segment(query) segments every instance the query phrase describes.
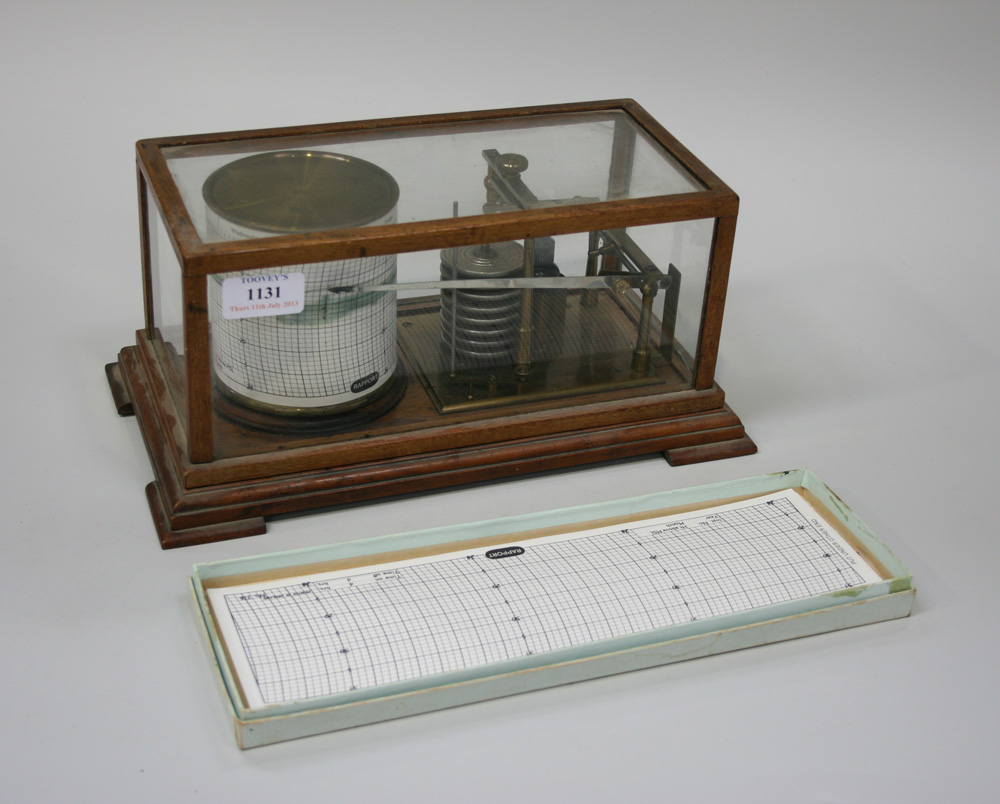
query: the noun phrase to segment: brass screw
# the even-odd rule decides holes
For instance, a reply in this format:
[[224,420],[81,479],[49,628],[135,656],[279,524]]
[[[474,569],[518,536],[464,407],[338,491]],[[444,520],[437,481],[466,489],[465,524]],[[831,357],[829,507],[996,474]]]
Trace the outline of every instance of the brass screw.
[[527,169],[529,163],[526,157],[520,154],[514,153],[508,153],[500,156],[497,161],[499,167],[506,175],[517,175],[523,172]]

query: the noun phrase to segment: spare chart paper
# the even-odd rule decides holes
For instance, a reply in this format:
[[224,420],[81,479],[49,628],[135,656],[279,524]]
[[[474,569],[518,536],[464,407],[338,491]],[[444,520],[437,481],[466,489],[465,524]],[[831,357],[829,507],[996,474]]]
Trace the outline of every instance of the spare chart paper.
[[790,489],[736,503],[667,516],[407,560],[255,583],[206,589],[248,706],[255,708],[383,685],[605,640],[878,582],[880,577],[801,495]]

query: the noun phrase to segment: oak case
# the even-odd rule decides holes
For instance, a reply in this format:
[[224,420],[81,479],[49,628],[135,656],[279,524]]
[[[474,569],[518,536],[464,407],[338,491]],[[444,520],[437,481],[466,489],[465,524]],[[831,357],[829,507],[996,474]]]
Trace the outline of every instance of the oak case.
[[[633,101],[622,100],[145,140],[136,144],[145,325],[106,372],[120,413],[136,415],[156,476],[146,491],[161,544],[170,547],[262,533],[266,516],[661,451],[673,465],[743,455],[757,450],[713,380],[738,208],[738,196]],[[318,266],[362,265],[378,259],[385,272],[369,279],[317,280],[308,317],[278,316],[266,324],[285,338],[327,337],[318,305],[341,323],[344,310],[381,305],[379,332],[391,338],[390,368],[345,377],[362,394],[356,404],[312,406],[295,391],[289,405],[242,398],[239,383],[226,383],[217,290],[226,279],[293,271],[315,278]],[[331,159],[373,165],[399,183],[398,208],[373,220],[345,219],[222,237],[212,225],[208,177],[265,154],[309,164]],[[330,371],[326,356],[308,357],[309,370]],[[480,347],[480,333],[491,333],[489,355]],[[253,318],[239,332],[258,332]]]

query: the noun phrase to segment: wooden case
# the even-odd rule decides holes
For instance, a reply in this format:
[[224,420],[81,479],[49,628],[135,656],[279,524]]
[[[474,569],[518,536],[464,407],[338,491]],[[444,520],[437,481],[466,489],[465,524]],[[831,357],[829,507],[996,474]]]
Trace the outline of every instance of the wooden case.
[[[119,413],[136,415],[156,477],[146,491],[161,545],[170,547],[260,533],[271,515],[660,451],[673,464],[736,456],[757,450],[713,379],[738,208],[738,196],[633,101],[624,100],[145,140],[136,145],[146,325],[106,370]],[[279,416],[234,392],[222,366],[237,359],[220,353],[231,323],[217,316],[225,280],[357,264],[390,260],[392,272],[368,281],[345,278],[322,293],[388,298],[379,288],[394,287],[391,331],[393,369],[353,370],[352,391],[380,381],[380,392],[342,410],[278,408]],[[368,172],[348,201],[380,193],[369,209],[324,217],[310,226],[254,224],[242,211],[242,192],[261,183],[256,174],[227,195],[220,183],[264,157],[332,157]],[[520,317],[504,329],[506,357],[483,368],[467,352],[456,367],[454,333],[449,364],[434,339],[446,340],[446,307],[495,279],[467,273],[488,250],[493,271],[508,251],[525,266],[512,280]],[[464,337],[474,338],[493,325],[465,324]],[[328,358],[319,352],[309,367],[327,371]],[[441,293],[415,295],[406,288],[428,287]],[[287,332],[314,334],[305,325]]]

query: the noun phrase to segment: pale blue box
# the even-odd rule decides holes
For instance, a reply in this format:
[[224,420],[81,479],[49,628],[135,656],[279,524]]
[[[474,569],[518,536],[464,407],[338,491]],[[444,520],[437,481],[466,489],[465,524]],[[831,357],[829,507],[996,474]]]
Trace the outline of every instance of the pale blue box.
[[[909,571],[826,485],[807,469],[781,473],[601,503],[306,549],[196,565],[189,583],[241,748],[251,747],[563,684],[907,616],[911,611],[915,591]],[[645,512],[719,501],[801,487],[812,493],[833,520],[883,567],[888,577],[877,583],[579,646],[374,688],[251,709],[244,704],[209,607],[205,589],[235,576],[282,570],[365,556],[377,563],[378,555],[544,528],[554,528],[625,516],[640,520]]]

